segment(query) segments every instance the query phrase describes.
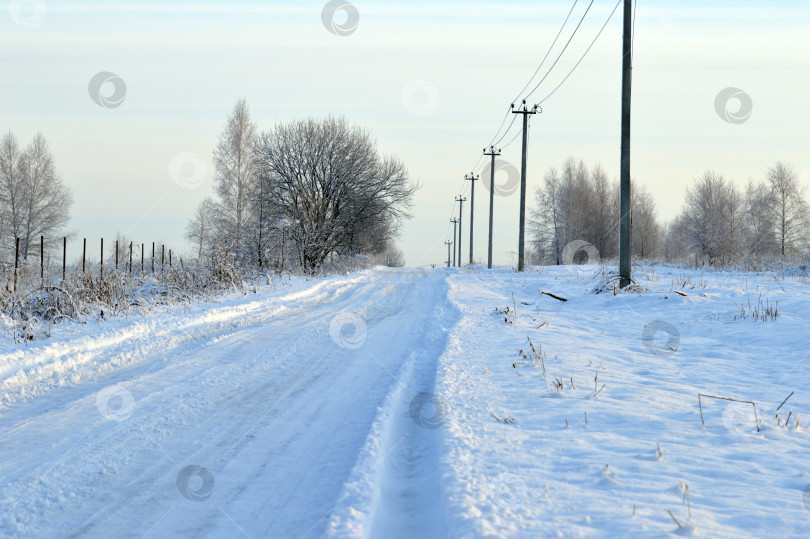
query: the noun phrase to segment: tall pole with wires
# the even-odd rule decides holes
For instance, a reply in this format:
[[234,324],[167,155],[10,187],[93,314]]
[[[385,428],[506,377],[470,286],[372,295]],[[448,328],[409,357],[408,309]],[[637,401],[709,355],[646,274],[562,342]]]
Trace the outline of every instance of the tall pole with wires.
[[631,94],[632,72],[632,0],[624,0],[623,51],[621,145],[620,196],[620,230],[619,263],[620,288],[624,288],[630,284],[631,266],[631,181],[630,176]]
[[457,266],[456,258],[455,241],[456,243],[457,226],[460,220],[453,218],[449,220],[453,223],[454,228],[453,229],[453,239],[452,241],[453,247],[452,251],[453,255],[453,267]]
[[495,167],[495,157],[501,155],[501,151],[499,149],[496,153],[494,146],[490,146],[489,152],[484,148],[484,155],[491,156],[490,178],[489,199],[489,222],[488,245],[488,269],[492,269],[493,234],[493,218],[494,196],[495,185],[494,181]]
[[513,114],[523,114],[522,147],[521,180],[520,191],[519,239],[518,252],[518,271],[523,273],[525,265],[525,227],[526,205],[526,180],[527,166],[528,120],[529,116],[537,113],[537,105],[535,105],[529,110],[524,99],[522,109],[512,110]]
[[451,248],[452,242],[448,240],[444,242],[447,246],[448,250],[447,266],[448,268],[450,267],[451,255]]
[[455,199],[459,204],[458,231],[458,267],[462,267],[462,249],[461,242],[463,229],[462,224],[463,206],[463,202],[467,201],[466,197],[457,196]]
[[465,175],[465,180],[471,182],[470,210],[470,249],[469,260],[470,265],[473,265],[473,233],[474,211],[474,189],[475,181],[479,180],[481,176],[475,176],[472,171],[469,175]]

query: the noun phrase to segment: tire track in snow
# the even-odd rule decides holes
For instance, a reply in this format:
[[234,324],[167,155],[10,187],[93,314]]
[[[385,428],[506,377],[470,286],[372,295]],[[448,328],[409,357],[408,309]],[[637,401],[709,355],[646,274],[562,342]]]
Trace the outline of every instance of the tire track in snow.
[[[0,449],[1,457],[20,458],[30,446],[39,452],[35,459],[22,460],[19,471],[12,471],[8,459],[0,459],[0,535],[142,535],[159,537],[181,533],[194,536],[238,535],[243,530],[253,537],[320,535],[367,435],[376,412],[395,382],[388,372],[399,372],[413,349],[418,349],[431,318],[423,303],[437,287],[426,272],[378,272],[333,294],[291,308],[282,315],[239,328],[233,333],[214,332],[209,338],[186,341],[172,350],[176,356],[167,364],[158,350],[138,363],[72,389],[52,393],[10,409],[14,412],[31,411],[33,417],[18,424],[10,445]],[[95,408],[95,393],[103,384],[123,381],[137,398],[133,417],[120,423],[103,420]],[[329,320],[342,310],[359,313],[368,325],[368,342],[356,351],[337,348],[328,335]],[[185,501],[173,483],[179,470],[189,463],[203,465],[217,478],[212,498],[203,504]],[[0,423],[10,424],[8,415]]]
[[439,467],[440,429],[446,411],[440,396],[434,396],[437,362],[444,350],[448,331],[458,321],[458,315],[447,299],[447,283],[443,277],[428,293],[423,293],[422,304],[431,308],[431,314],[419,339],[419,346],[412,350],[396,377],[396,382],[380,408],[363,448],[330,519],[327,535],[338,537],[414,537],[427,538],[448,536]]

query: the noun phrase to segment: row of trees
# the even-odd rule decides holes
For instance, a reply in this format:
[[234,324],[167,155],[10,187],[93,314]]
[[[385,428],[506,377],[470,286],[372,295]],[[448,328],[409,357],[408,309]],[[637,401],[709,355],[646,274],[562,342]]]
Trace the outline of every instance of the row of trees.
[[666,255],[670,257],[682,257],[688,253],[697,255],[709,263],[722,264],[750,256],[768,258],[807,253],[810,246],[810,214],[798,174],[789,166],[781,161],[769,168],[764,179],[758,182],[751,180],[743,190],[720,174],[707,171],[687,189],[683,212],[670,224]]
[[[552,168],[545,173],[543,185],[535,189],[535,208],[531,210],[528,231],[532,240],[530,257],[531,263],[544,265],[570,263],[563,259],[564,248],[572,241],[583,240],[594,246],[602,258],[616,258],[618,254],[619,182],[610,181],[605,171],[598,165],[590,170],[580,161],[569,158],[560,169]],[[637,185],[633,193],[632,248],[634,256],[649,257],[657,254],[663,231],[656,217],[654,200],[645,187]],[[581,251],[578,256],[586,256]]]
[[[20,238],[20,256],[24,258],[39,245],[39,237],[44,236],[51,239],[61,236],[70,219],[70,210],[73,200],[71,191],[64,184],[57,174],[54,159],[47,141],[41,134],[37,134],[25,148],[20,147],[16,137],[12,132],[7,132],[0,140],[0,237]],[[8,246],[8,241],[2,244]]]
[[273,263],[283,263],[284,258],[295,260],[306,272],[320,267],[330,255],[379,255],[382,261],[400,265],[404,262],[394,245],[402,220],[408,217],[413,195],[418,187],[410,182],[404,165],[395,158],[381,156],[369,134],[341,118],[311,119],[276,125],[273,129],[260,133],[251,118],[247,103],[242,99],[234,105],[214,152],[216,198],[206,198],[197,207],[186,231],[186,238],[194,244],[200,258],[222,247],[238,261],[263,266]]
[[[682,212],[666,226],[658,221],[654,199],[643,184],[634,183],[632,199],[632,252],[634,257],[678,261],[693,257],[710,264],[723,264],[737,261],[749,256],[770,258],[810,253],[810,212],[798,175],[788,164],[776,162],[761,181],[750,180],[744,190],[717,172],[707,171],[687,188]],[[543,184],[535,192],[535,208],[531,213],[529,231],[532,238],[531,261],[537,264],[563,264],[572,260],[563,260],[565,246],[576,240],[584,240],[595,247],[602,259],[618,257],[619,182],[611,182],[600,166],[588,170],[582,161],[568,159],[559,170],[552,168],[545,175]],[[574,263],[588,255],[585,251],[580,251]]]

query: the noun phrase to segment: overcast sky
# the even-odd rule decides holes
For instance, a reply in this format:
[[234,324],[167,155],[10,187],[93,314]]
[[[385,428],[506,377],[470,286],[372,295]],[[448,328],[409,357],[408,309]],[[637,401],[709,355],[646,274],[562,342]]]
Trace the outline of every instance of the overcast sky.
[[[443,262],[454,198],[464,187],[464,175],[482,166],[481,149],[492,141],[508,108],[537,68],[571,7],[571,0],[428,2],[356,1],[330,18],[323,1],[210,2],[12,1],[0,18],[0,131],[13,131],[24,144],[41,131],[52,145],[58,170],[75,195],[72,224],[79,238],[114,237],[118,231],[137,241],[164,241],[178,249],[184,246],[183,233],[194,206],[213,191],[211,153],[233,102],[244,96],[260,129],[306,116],[342,115],[370,130],[383,153],[398,155],[422,187],[416,197],[414,219],[404,224],[402,244],[409,266]],[[686,186],[704,171],[711,168],[742,184],[761,177],[776,160],[787,161],[810,182],[810,1],[642,0],[637,6],[634,62],[632,172],[635,182],[647,184],[665,221],[678,213]],[[571,156],[605,168],[611,178],[618,178],[620,129],[621,6],[585,59],[531,121],[528,185],[532,194],[545,172]],[[537,103],[547,96],[571,70],[612,12],[617,0],[596,0],[565,54],[528,102]],[[517,256],[518,192],[495,199],[495,263],[513,263]],[[486,259],[487,191],[476,185],[476,259]],[[729,99],[725,120],[715,108],[717,94],[730,86],[750,97],[751,111],[735,121],[741,100]],[[545,74],[590,2],[580,0],[540,75]],[[519,166],[520,139],[503,150],[503,159]],[[92,99],[88,87],[99,72],[114,73],[95,79],[101,90]],[[349,11],[360,16],[355,27]],[[499,145],[511,141],[516,128]]]

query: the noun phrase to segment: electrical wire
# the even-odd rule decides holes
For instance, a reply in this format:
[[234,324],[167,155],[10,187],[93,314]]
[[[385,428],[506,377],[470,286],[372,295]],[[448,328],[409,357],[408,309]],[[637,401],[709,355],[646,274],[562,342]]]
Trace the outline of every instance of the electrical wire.
[[559,31],[545,55],[532,76],[523,88],[512,101],[512,103],[517,102],[520,97],[530,85],[542,67],[562,33],[579,0],[575,0]]
[[528,100],[531,95],[535,92],[551,73],[558,62],[569,46],[588,14],[595,0],[591,0],[586,10],[564,47],[542,79],[535,86],[529,94],[525,96],[524,100]]
[[[577,4],[579,0],[574,0],[573,4],[566,17],[557,34],[534,73],[527,82],[511,103],[512,104],[518,101],[521,95],[530,85],[541,69],[556,44]],[[511,111],[511,105],[507,110],[496,133],[493,137],[491,142],[486,146],[495,146],[507,136],[509,130],[514,122],[514,118],[506,132],[496,141]]]
[[542,104],[552,96],[569,78],[581,63],[603,32],[615,13],[617,9],[623,0],[618,0],[613,10],[591,43],[574,66],[556,87],[544,98],[537,104]]

